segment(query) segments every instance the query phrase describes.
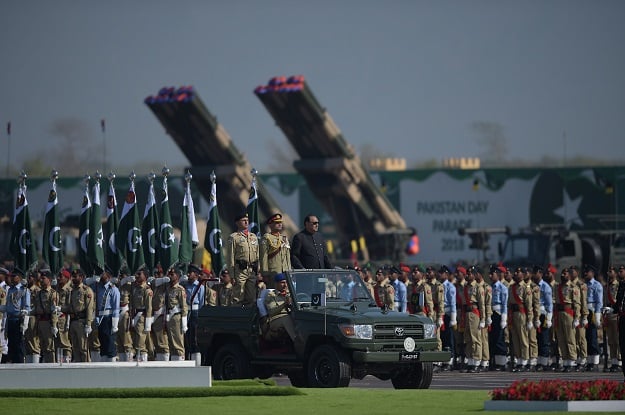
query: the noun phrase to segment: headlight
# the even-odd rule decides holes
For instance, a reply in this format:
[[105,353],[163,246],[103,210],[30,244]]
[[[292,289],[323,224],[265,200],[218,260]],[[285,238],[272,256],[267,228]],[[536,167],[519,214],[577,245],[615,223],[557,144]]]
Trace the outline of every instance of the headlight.
[[344,324],[340,324],[339,327],[343,335],[350,338],[367,339],[373,339],[373,329],[372,325],[364,325]]
[[435,337],[436,329],[436,325],[434,324],[425,324],[423,325],[424,329],[424,338],[426,339]]

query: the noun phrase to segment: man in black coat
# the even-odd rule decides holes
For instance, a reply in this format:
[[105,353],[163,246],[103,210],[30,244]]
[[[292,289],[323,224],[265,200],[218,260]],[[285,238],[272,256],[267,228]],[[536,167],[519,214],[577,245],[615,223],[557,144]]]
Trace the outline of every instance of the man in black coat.
[[291,245],[291,261],[293,269],[326,269],[333,268],[327,255],[325,247],[325,240],[318,231],[319,227],[319,218],[309,213],[305,218],[304,223],[305,228],[294,236]]
[[625,265],[621,265],[618,272],[619,280],[619,285],[617,294],[616,305],[616,309],[612,311],[618,314],[619,345],[621,354],[621,358],[623,360],[622,370],[625,377],[625,307]]

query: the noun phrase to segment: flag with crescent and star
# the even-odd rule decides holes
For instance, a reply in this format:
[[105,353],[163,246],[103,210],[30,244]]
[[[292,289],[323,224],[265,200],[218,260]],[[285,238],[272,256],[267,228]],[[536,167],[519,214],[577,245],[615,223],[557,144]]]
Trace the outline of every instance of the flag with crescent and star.
[[220,222],[217,205],[216,188],[216,184],[213,179],[209,201],[208,218],[204,243],[205,249],[210,253],[211,261],[211,266],[214,275],[220,275],[221,270],[224,265],[224,261],[222,249],[222,240],[221,235]]
[[160,263],[164,271],[166,271],[178,262],[178,244],[175,237],[172,222],[168,197],[167,176],[163,177],[163,199],[161,203],[161,221],[159,232],[159,250],[158,254]]
[[53,180],[45,210],[43,230],[42,247],[42,255],[43,259],[48,265],[52,273],[56,275],[62,267],[64,258],[63,254],[61,232],[58,208],[58,199],[56,181]]
[[34,267],[37,263],[37,253],[32,238],[31,225],[26,194],[26,184],[20,183],[18,190],[14,215],[12,231],[10,243],[10,251],[15,261],[15,267],[19,268],[25,271]]
[[88,255],[93,270],[96,274],[100,274],[104,269],[104,238],[102,226],[100,186],[100,182],[97,178],[93,188],[93,195],[91,207],[89,231],[88,246]]
[[257,189],[256,178],[257,177],[253,176],[247,206],[247,212],[249,219],[249,224],[248,228],[249,232],[256,234],[260,241],[260,227],[258,207],[258,196]]
[[119,226],[116,235],[116,246],[125,259],[129,270],[130,274],[134,274],[140,268],[145,265],[144,256],[142,246],[141,227],[136,201],[135,184],[132,180],[126,197],[119,222]]
[[79,236],[78,257],[80,266],[87,276],[92,276],[93,268],[89,256],[88,249],[90,229],[91,205],[91,200],[89,194],[89,186],[87,181],[84,189],[79,220]]
[[154,270],[158,262],[158,249],[157,251],[159,222],[154,189],[153,180],[150,180],[150,184],[148,192],[148,198],[145,207],[142,224],[142,239],[144,256],[146,265],[150,271]]
[[193,251],[199,245],[199,240],[195,218],[194,206],[190,186],[190,178],[186,183],[185,192],[183,200],[182,218],[180,244],[179,247],[179,262],[183,264],[190,264],[193,260]]
[[106,217],[106,247],[105,252],[106,264],[115,276],[119,274],[123,260],[119,250],[118,251],[116,240],[116,234],[119,224],[119,220],[117,210],[117,203],[114,186],[111,179],[107,198]]

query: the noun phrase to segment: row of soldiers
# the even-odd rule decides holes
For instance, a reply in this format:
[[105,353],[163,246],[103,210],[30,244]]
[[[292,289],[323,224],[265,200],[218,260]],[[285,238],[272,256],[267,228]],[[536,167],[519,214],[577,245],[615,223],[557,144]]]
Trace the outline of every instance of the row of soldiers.
[[597,279],[597,270],[591,266],[564,268],[556,281],[557,271],[553,266],[509,269],[501,265],[492,265],[488,271],[488,282],[481,268],[474,266],[466,268],[460,266],[452,273],[448,267],[383,267],[377,270],[374,283],[369,269],[360,270],[379,306],[429,317],[436,323],[439,347],[452,351],[452,360],[441,366],[443,370],[458,369],[473,373],[485,370],[504,370],[508,364],[513,371],[570,370],[598,370],[601,353],[599,335],[602,328],[611,371],[621,371],[621,357],[618,326],[619,314],[625,313],[625,304],[618,305],[618,299],[624,302],[625,293],[618,297],[619,279],[625,292],[625,266],[610,267],[604,287]]

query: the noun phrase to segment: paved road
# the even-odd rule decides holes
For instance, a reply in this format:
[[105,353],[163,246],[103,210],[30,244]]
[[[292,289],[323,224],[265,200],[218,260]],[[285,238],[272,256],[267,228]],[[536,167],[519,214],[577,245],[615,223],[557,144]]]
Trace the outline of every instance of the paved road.
[[[456,371],[435,374],[430,388],[442,390],[489,390],[507,385],[516,380],[526,379],[535,381],[545,379],[587,380],[596,379],[607,379],[619,381],[623,381],[623,374],[620,372],[616,373],[590,372],[574,372],[570,373],[548,372],[525,372],[521,373],[501,372],[487,372],[475,374],[460,373]],[[368,376],[361,380],[352,379],[349,387],[364,388],[393,388],[391,381],[382,381],[372,376]],[[278,385],[285,386],[289,386],[290,382],[287,376],[274,377]]]

